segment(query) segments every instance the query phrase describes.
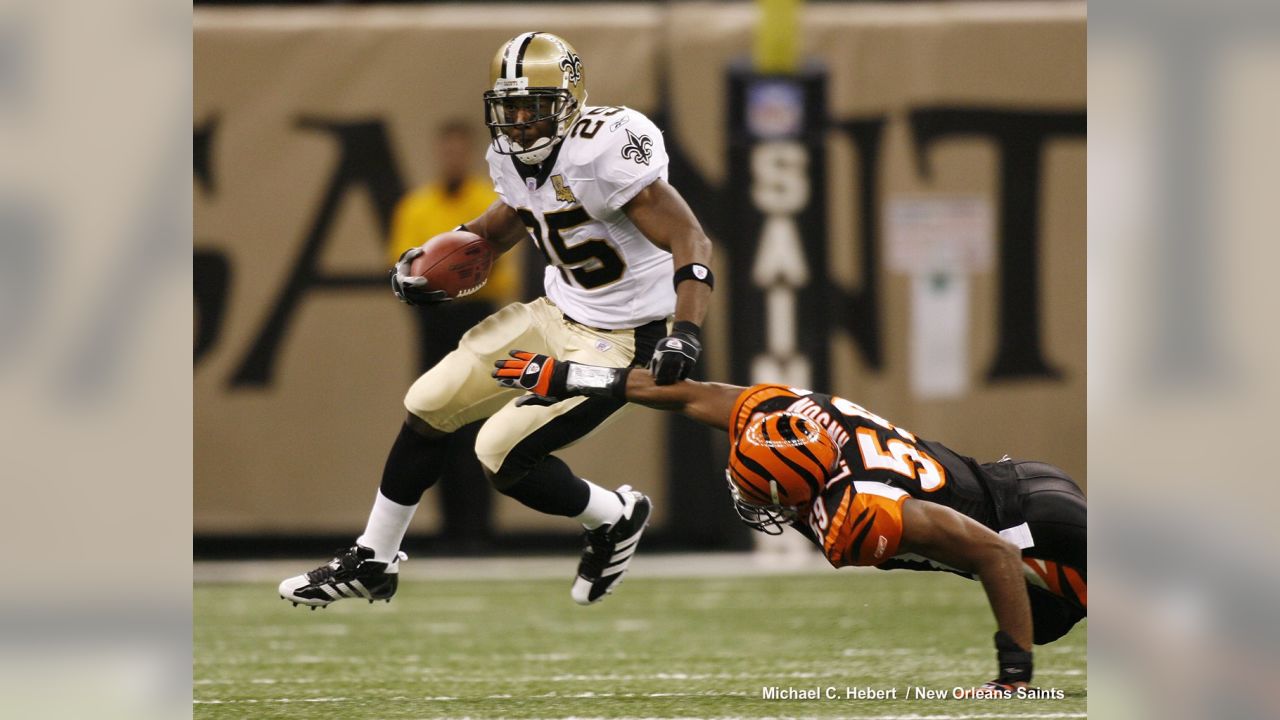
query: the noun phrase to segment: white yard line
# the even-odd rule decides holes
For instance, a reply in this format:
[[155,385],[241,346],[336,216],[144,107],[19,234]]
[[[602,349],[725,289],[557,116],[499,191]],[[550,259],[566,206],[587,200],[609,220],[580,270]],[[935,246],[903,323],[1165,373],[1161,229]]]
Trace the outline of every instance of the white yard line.
[[[1088,717],[1086,713],[995,713],[973,714],[935,714],[875,715],[798,716],[794,715],[770,716],[709,716],[663,718],[663,720],[989,720],[1050,720]],[[534,718],[529,720],[652,720],[646,717],[612,716],[556,716],[558,717]],[[474,720],[468,716],[455,718],[448,716],[440,716],[431,720]]]
[[[1038,719],[1046,720],[1087,717],[1086,713],[996,713],[974,714],[933,714],[877,715],[803,716],[786,715],[782,716],[717,716],[693,718],[667,718],[663,720],[948,720],[1025,719],[1029,720]],[[536,720],[641,720],[638,718],[616,717],[593,717],[567,716],[559,718],[540,718]],[[438,720],[451,720],[448,718],[441,718]]]
[[[722,716],[692,718],[670,718],[666,720],[743,720],[748,717],[752,720],[816,720],[820,718],[827,720],[1060,720],[1088,717],[1086,712],[1065,712],[1061,713],[986,713],[851,715],[831,716]],[[526,699],[584,699],[620,697],[625,698],[636,697],[657,698],[742,696],[743,693],[595,693],[561,694],[554,693],[522,697]],[[193,704],[226,705],[247,704],[329,703],[350,702],[351,698],[337,697],[305,698],[292,698],[221,700],[194,700]],[[539,718],[535,720],[642,720],[637,718],[607,716],[562,716],[551,718]],[[450,702],[462,699],[449,696],[435,696],[412,698],[404,697],[390,698],[385,701],[420,702]],[[476,699],[510,699],[510,695],[494,695]],[[447,716],[438,720],[450,720]]]
[[[850,673],[846,668],[826,671],[769,672],[767,676],[759,672],[722,673],[700,673],[666,672],[638,674],[594,674],[572,673],[532,676],[509,676],[504,679],[511,683],[535,684],[586,682],[688,681],[690,682],[715,681],[746,681],[776,684],[781,680],[803,680],[847,677]],[[254,678],[249,684],[263,685],[286,684],[290,685],[313,684],[321,681],[315,678]],[[452,674],[448,681],[456,683],[493,683],[493,676],[485,675],[471,676]],[[931,679],[972,677],[972,672],[958,670],[953,672],[928,672]],[[1086,674],[1084,670],[1038,671],[1036,677],[1059,676],[1082,676]],[[193,680],[195,686],[237,684],[240,680],[208,679]],[[439,670],[433,668],[418,668],[408,667],[408,671],[431,675]]]

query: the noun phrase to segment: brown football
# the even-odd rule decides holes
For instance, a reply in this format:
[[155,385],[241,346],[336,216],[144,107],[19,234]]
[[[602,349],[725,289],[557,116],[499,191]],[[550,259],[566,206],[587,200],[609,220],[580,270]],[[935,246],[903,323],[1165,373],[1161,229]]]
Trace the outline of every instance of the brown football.
[[424,244],[424,252],[413,260],[410,266],[410,275],[426,277],[429,289],[445,291],[452,298],[464,297],[480,289],[486,282],[494,260],[495,254],[491,245],[477,235],[464,231],[451,231],[433,237]]

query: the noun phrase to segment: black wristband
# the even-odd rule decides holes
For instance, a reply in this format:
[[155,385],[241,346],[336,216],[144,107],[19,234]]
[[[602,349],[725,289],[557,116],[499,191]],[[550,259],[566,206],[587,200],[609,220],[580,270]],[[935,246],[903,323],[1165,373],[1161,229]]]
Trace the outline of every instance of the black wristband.
[[714,289],[714,275],[709,267],[700,263],[691,263],[681,267],[674,272],[673,279],[673,285],[677,288],[683,281],[690,280],[701,282]]
[[700,339],[700,326],[690,321],[674,321],[672,329],[672,333],[682,332],[687,334],[695,339]]
[[994,637],[998,660],[999,682],[1007,683],[1024,682],[1030,682],[1033,671],[1033,653],[1024,649],[1014,641],[1010,635],[1003,631],[998,631]]

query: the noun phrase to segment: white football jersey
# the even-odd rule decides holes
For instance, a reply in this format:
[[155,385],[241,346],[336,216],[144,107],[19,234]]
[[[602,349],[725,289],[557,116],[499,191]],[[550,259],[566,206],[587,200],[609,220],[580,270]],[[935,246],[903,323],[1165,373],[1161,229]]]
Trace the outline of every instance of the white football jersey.
[[624,107],[587,107],[561,145],[540,169],[489,149],[487,158],[497,194],[519,214],[548,265],[544,278],[546,296],[571,318],[589,326],[607,329],[630,328],[670,316],[676,308],[671,254],[651,243],[630,221],[621,208],[654,180],[667,178],[668,160],[661,132],[643,113]]

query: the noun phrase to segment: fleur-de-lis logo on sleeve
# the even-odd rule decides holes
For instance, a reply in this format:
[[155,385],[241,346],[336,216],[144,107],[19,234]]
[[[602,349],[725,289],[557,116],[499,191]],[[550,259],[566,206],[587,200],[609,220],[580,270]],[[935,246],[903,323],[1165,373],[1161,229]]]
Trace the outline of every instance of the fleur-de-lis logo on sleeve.
[[632,160],[639,164],[648,165],[652,154],[652,140],[646,135],[637,136],[629,129],[627,129],[628,142],[621,150],[622,157]]

